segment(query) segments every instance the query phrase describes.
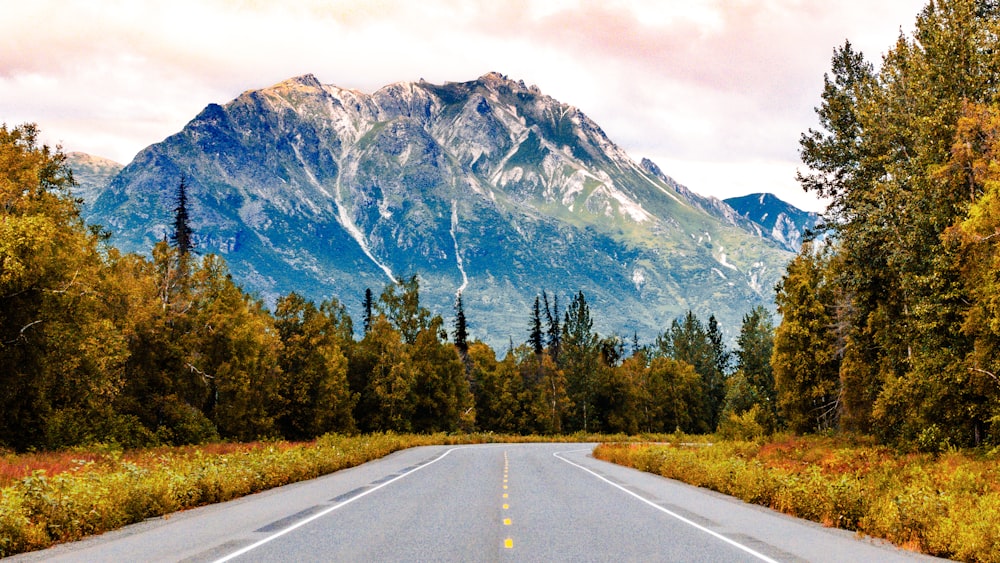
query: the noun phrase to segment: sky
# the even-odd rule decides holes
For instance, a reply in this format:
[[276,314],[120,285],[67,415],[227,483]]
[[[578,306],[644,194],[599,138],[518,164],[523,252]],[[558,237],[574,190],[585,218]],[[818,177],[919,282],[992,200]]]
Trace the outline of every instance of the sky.
[[667,174],[699,194],[723,198],[767,191],[806,210],[821,211],[824,205],[795,182],[800,134],[818,126],[815,111],[834,49],[848,40],[877,66],[901,33],[909,35],[926,0],[541,0],[147,0],[0,0],[0,121],[11,126],[29,122],[38,124],[43,142],[128,163],[137,152],[179,131],[209,103],[227,103],[244,91],[267,87],[290,77],[312,73],[323,83],[370,93],[390,83],[423,80],[435,83],[470,81],[492,70],[540,88],[542,92],[582,110],[634,159],[651,158]]

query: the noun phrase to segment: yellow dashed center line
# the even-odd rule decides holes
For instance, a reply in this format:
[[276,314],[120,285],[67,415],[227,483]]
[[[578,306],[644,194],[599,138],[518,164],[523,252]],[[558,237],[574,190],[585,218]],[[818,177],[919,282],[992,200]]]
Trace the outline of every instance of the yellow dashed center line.
[[[508,490],[508,483],[509,465],[507,453],[505,450],[504,455],[503,490]],[[507,549],[513,549],[513,539],[509,537],[504,540],[504,547]],[[511,526],[512,522],[510,518],[504,518],[503,521],[504,526]],[[506,502],[502,504],[502,509],[506,511],[510,507]],[[508,492],[503,492],[503,499],[508,499]]]

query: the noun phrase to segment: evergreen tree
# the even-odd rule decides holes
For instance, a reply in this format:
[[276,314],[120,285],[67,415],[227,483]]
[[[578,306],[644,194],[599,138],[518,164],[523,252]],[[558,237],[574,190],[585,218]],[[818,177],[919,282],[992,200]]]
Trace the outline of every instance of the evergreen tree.
[[529,339],[529,343],[537,356],[541,356],[544,350],[543,335],[540,308],[540,298],[536,295],[533,306],[532,313]]
[[838,422],[840,402],[840,357],[835,333],[834,310],[834,290],[829,282],[831,275],[828,254],[818,254],[808,242],[796,258],[792,261],[777,288],[776,300],[782,320],[775,333],[772,365],[780,413],[791,429],[797,432],[810,432],[834,427]]
[[560,355],[560,363],[565,373],[569,398],[573,405],[570,426],[575,430],[591,431],[591,420],[595,417],[594,400],[600,361],[598,344],[599,338],[592,330],[593,323],[584,294],[581,290],[574,298],[566,312],[562,328],[562,351]]
[[701,378],[701,393],[695,397],[698,401],[690,406],[690,411],[694,413],[693,424],[697,431],[702,433],[714,430],[717,424],[719,415],[723,407],[723,374],[718,371],[716,351],[710,338],[701,322],[692,311],[688,311],[682,318],[673,320],[670,329],[657,339],[657,346],[659,354],[691,365]]
[[773,350],[774,332],[770,313],[762,306],[758,306],[744,316],[736,352],[737,360],[737,375],[732,379],[725,410],[729,413],[740,415],[756,407],[758,414],[757,421],[768,433],[778,429],[779,423],[777,408],[777,399],[771,360]]
[[186,178],[182,175],[177,189],[176,202],[176,206],[174,209],[174,229],[170,239],[182,258],[191,253],[194,247],[193,235],[193,231],[190,226],[190,221],[188,209],[188,202]]
[[461,292],[456,296],[455,309],[454,332],[453,334],[455,346],[463,359],[467,358],[468,352],[468,339],[467,324],[462,299]]
[[552,308],[550,309],[547,293],[544,290],[542,295],[547,323],[547,341],[549,353],[554,363],[558,363],[561,346],[561,337],[560,316],[558,300],[558,294],[553,294]]
[[370,288],[366,288],[363,304],[363,327],[364,335],[367,335],[371,329],[373,318],[373,294]]

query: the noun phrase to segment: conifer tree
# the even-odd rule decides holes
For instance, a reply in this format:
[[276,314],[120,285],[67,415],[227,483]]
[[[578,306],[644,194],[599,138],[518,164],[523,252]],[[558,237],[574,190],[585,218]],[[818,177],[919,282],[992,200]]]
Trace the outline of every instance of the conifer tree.
[[188,255],[194,249],[193,236],[193,232],[190,226],[190,222],[188,208],[188,202],[186,177],[182,175],[177,189],[176,202],[176,206],[174,209],[174,229],[171,235],[171,241],[182,257]]
[[574,298],[566,312],[562,328],[562,351],[560,355],[560,362],[565,372],[569,396],[574,405],[572,426],[585,432],[590,431],[595,413],[594,401],[599,364],[598,335],[591,330],[593,325],[588,304],[581,290]]
[[540,308],[540,298],[536,295],[533,306],[530,330],[529,342],[536,356],[541,356],[544,350],[543,335]]
[[554,362],[558,363],[561,346],[561,333],[559,307],[557,294],[553,294],[552,308],[550,309],[547,293],[544,290],[542,295],[543,299],[547,323],[547,342],[550,356]]
[[373,320],[373,294],[370,288],[366,288],[363,306],[364,311],[363,316],[363,334],[366,335],[370,332]]
[[456,297],[455,308],[454,333],[453,334],[455,347],[459,352],[463,359],[467,358],[468,352],[468,337],[466,316],[465,316],[461,292]]

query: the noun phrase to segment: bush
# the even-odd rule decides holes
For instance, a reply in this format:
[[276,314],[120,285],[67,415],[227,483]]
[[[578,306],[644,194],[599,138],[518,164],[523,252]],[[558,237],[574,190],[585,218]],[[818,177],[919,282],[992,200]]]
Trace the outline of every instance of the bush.
[[993,460],[978,460],[954,452],[947,454],[911,454],[905,456],[867,443],[827,437],[802,438],[779,436],[764,444],[749,442],[723,442],[702,448],[602,444],[593,452],[596,457],[711,489],[810,520],[886,539],[903,547],[965,561],[1000,561],[1000,475]]

